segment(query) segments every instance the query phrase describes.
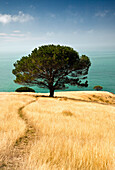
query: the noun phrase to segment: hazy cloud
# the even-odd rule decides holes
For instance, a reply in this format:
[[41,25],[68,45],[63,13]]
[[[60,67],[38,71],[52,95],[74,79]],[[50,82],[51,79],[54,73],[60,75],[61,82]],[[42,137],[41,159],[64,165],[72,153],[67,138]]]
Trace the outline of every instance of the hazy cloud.
[[33,9],[37,8],[33,5],[28,6],[32,9]]
[[10,36],[14,36],[21,37],[25,36],[25,34],[9,34]]
[[57,16],[54,14],[50,14],[51,19],[52,18],[55,18]]
[[94,33],[94,30],[92,29],[88,30],[87,32],[90,34]]
[[27,39],[29,35],[27,34],[29,33],[23,34],[22,34],[17,30],[15,31],[12,32],[14,33],[0,33],[0,40],[7,41],[18,41]]
[[20,33],[22,31],[18,30],[15,30],[12,32],[16,33]]
[[98,12],[94,15],[97,17],[105,17],[108,13],[110,11],[106,10],[104,11]]
[[19,11],[18,15],[3,14],[0,14],[0,23],[6,24],[12,22],[18,22],[23,23],[34,19],[33,18],[32,16],[28,14],[24,14],[23,12]]
[[6,36],[8,34],[4,33],[0,33],[0,36]]
[[54,32],[47,32],[46,35],[50,37],[54,36]]

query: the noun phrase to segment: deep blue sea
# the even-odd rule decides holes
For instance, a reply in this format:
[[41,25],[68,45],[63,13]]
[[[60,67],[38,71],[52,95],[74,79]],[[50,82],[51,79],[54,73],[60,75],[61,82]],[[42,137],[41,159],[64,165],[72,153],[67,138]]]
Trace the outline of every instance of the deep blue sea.
[[[90,58],[91,62],[91,67],[90,67],[88,76],[89,86],[86,88],[79,88],[76,86],[71,86],[65,91],[89,91],[87,90],[93,91],[93,87],[96,85],[100,85],[103,87],[103,91],[108,91],[114,93],[115,93],[115,51],[109,52],[104,52],[100,51],[102,52],[88,52],[80,53],[86,55]],[[25,57],[25,54],[23,53],[0,53],[0,92],[13,92],[19,87],[21,87],[21,85],[16,84],[12,81],[16,78],[15,77],[12,73],[13,65],[17,59],[21,58],[24,54]],[[32,88],[35,89],[36,92],[41,92],[41,93],[45,92],[49,92],[48,89],[44,89],[33,86]]]

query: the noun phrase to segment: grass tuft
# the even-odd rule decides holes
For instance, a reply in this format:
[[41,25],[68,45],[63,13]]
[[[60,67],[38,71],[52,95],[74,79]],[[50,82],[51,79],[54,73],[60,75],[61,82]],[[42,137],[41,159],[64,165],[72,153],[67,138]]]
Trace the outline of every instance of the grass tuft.
[[70,111],[66,111],[66,110],[62,112],[62,115],[67,116],[74,116],[74,114]]

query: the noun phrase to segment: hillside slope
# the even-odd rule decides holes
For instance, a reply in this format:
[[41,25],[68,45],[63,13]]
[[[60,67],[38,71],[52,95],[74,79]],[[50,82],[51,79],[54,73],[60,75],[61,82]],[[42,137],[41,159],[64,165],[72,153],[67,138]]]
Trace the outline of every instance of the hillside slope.
[[115,166],[114,164],[115,160],[114,156],[115,152],[115,95],[111,93],[105,92],[55,92],[55,98],[49,98],[47,94],[21,93],[0,93],[0,163],[0,169],[35,169],[33,170],[41,169],[62,169],[66,170],[75,169],[98,170],[108,169],[112,170]]

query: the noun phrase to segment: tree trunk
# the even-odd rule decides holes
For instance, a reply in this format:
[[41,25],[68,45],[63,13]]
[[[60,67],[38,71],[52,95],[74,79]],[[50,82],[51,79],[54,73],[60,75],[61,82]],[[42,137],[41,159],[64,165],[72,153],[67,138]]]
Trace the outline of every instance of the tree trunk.
[[50,90],[50,97],[54,97],[54,89],[52,87]]

